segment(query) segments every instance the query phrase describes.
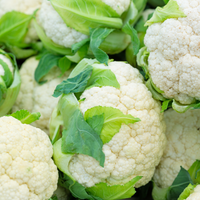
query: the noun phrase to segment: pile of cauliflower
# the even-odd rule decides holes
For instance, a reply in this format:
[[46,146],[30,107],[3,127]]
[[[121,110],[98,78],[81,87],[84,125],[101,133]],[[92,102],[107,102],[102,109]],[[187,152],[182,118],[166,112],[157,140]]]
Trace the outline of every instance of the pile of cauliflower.
[[[200,65],[200,0],[82,0],[78,1],[54,0],[0,0],[0,188],[0,200],[68,200],[77,199],[100,200],[122,200],[126,199],[137,200],[143,199],[164,200],[200,200]],[[24,116],[24,112],[33,113],[28,116]],[[40,118],[33,118],[36,112]]]

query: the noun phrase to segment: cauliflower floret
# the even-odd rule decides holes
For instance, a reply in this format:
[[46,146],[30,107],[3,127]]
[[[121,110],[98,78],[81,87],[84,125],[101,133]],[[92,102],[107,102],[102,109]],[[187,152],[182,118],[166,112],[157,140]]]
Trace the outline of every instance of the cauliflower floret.
[[105,155],[105,160],[104,167],[100,166],[98,161],[89,156],[80,154],[73,156],[69,164],[69,170],[72,175],[78,182],[86,187],[90,187],[100,182],[106,182],[111,185],[119,184],[123,184],[129,181],[138,175],[143,177],[140,181],[136,183],[135,187],[139,187],[149,182],[153,175],[155,168],[158,164],[162,155],[165,145],[166,138],[164,134],[165,126],[159,102],[153,99],[151,94],[143,83],[143,79],[142,76],[137,69],[132,68],[130,65],[123,62],[110,62],[109,67],[116,76],[117,79],[120,84],[120,89],[108,86],[99,87],[95,87],[85,90],[81,96],[80,99],[84,98],[85,100],[80,102],[80,108],[83,113],[90,108],[97,106],[109,106],[120,109],[125,114],[131,114],[132,116],[140,118],[141,121],[134,124],[130,124],[128,125],[122,124],[121,128],[117,134],[115,134],[111,141],[103,145],[103,151]]
[[171,109],[165,112],[164,117],[166,124],[166,129],[167,145],[163,155],[160,163],[156,169],[154,179],[157,185],[163,188],[170,186],[180,170],[180,166],[187,170],[189,169],[192,164],[197,160],[195,159],[200,159],[200,155],[198,153],[200,149],[200,114],[198,110],[186,111],[188,112],[180,114]]
[[57,85],[61,83],[65,78],[66,80],[71,71],[72,70],[68,70],[62,77],[60,77],[61,71],[56,67],[55,67],[45,76],[44,80],[48,80],[47,81],[46,83],[41,85],[36,82],[34,78],[34,73],[39,61],[34,58],[36,57],[31,57],[24,62],[20,70],[21,80],[21,88],[17,99],[14,106],[13,107],[13,112],[17,111],[18,110],[25,109],[29,111],[30,112],[38,112],[42,113],[40,119],[34,122],[33,125],[43,130],[47,133],[48,133],[49,123],[49,121],[52,111],[56,106],[59,99],[52,96],[55,89]]
[[[16,0],[18,1],[12,0],[0,0],[0,19],[1,17],[1,16],[10,11],[18,11],[27,14],[33,14],[33,13],[36,9],[40,8],[41,4],[42,4],[42,0]],[[29,43],[37,40],[38,38],[37,34],[32,23],[29,25],[29,29],[24,40],[27,43]]]
[[57,187],[58,175],[57,167],[56,166],[51,158],[53,153],[52,145],[48,137],[44,132],[39,129],[26,124],[22,124],[21,122],[16,119],[12,117],[1,117],[0,120],[0,199],[13,200],[46,200],[50,198]]
[[200,2],[197,0],[189,1],[191,0],[176,0],[180,8],[187,16],[182,18],[174,19],[168,19],[161,23],[156,23],[151,25],[147,30],[145,37],[144,42],[147,47],[148,51],[150,51],[150,55],[148,59],[148,68],[153,81],[156,86],[163,91],[164,91],[163,95],[168,98],[173,98],[183,104],[191,104],[194,98],[200,100],[200,92],[199,94],[200,83],[199,78],[200,74],[199,70],[200,56],[199,50],[200,50]]
[[189,198],[188,196],[186,200],[200,200],[200,185],[197,185],[194,189],[193,193],[189,195]]

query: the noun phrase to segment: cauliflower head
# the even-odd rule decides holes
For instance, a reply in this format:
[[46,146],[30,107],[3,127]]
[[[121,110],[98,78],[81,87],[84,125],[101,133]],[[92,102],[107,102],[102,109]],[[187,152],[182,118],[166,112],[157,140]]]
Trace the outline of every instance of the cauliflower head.
[[27,110],[30,112],[38,112],[42,113],[40,119],[34,122],[33,125],[43,130],[47,133],[48,133],[49,121],[53,108],[57,105],[58,99],[52,97],[53,92],[56,86],[57,85],[69,76],[70,70],[66,72],[65,73],[62,77],[60,77],[61,71],[57,69],[57,67],[53,68],[45,77],[46,83],[41,85],[36,82],[34,78],[34,74],[35,70],[38,65],[39,61],[35,57],[31,57],[24,62],[20,70],[21,82],[21,89],[20,89],[18,97],[13,107],[13,112],[23,109]]
[[52,145],[48,137],[44,132],[39,129],[29,125],[23,124],[15,118],[11,117],[1,117],[0,120],[0,198],[8,200],[46,200],[50,198],[57,187],[58,175],[57,167],[56,166],[51,158],[53,153]]
[[167,145],[163,155],[159,164],[155,171],[154,177],[155,183],[159,186],[163,188],[169,187],[172,183],[177,175],[179,171],[181,165],[184,169],[188,170],[195,160],[200,159],[199,151],[200,149],[200,114],[198,110],[186,111],[188,112],[182,114],[178,113],[171,109],[165,112],[164,117],[166,124],[166,129]]
[[[88,36],[82,33],[77,31],[71,27],[67,26],[61,17],[53,7],[50,1],[44,0],[41,7],[39,14],[39,18],[38,19],[40,24],[44,30],[48,38],[49,38],[54,42],[57,44],[70,48],[72,47],[72,45],[85,39],[89,37]],[[125,10],[127,10],[130,4],[130,0],[124,0],[126,1],[118,0],[114,0],[110,1],[106,0],[101,1],[113,8],[117,13],[121,15]],[[54,24],[54,26],[51,25]]]
[[[141,180],[136,183],[135,187],[139,187],[149,182],[153,175],[155,168],[158,164],[164,150],[166,140],[164,135],[165,127],[161,110],[160,103],[152,98],[151,94],[143,83],[143,78],[137,69],[132,68],[132,66],[123,62],[109,62],[108,67],[115,75],[120,85],[120,89],[111,86],[93,87],[84,91],[80,98],[85,100],[84,101],[80,101],[79,106],[83,114],[89,109],[96,106],[103,106],[117,108],[125,114],[130,114],[135,117],[138,117],[141,121],[136,123],[127,125],[123,124],[118,132],[112,137],[111,141],[103,145],[103,151],[105,155],[105,160],[104,167],[100,166],[98,161],[89,156],[81,154],[75,154],[72,158],[69,164],[69,171],[77,182],[86,187],[91,187],[100,182],[105,182],[109,185],[124,184],[137,176],[144,176]],[[98,64],[101,66],[105,68],[104,64]]]
[[150,26],[147,30],[144,40],[144,42],[150,54],[148,58],[148,69],[153,82],[158,88],[164,92],[163,96],[170,99],[174,99],[178,101],[182,104],[191,104],[195,99],[200,101],[200,70],[199,66],[200,60],[199,46],[200,38],[200,31],[199,27],[200,23],[200,2],[197,0],[176,0],[179,6],[179,9],[184,12],[187,17],[175,18],[166,19],[163,23],[155,23]]
[[[33,13],[36,9],[40,8],[41,4],[42,4],[42,0],[17,0],[19,1],[11,0],[0,0],[0,6],[1,4],[0,11],[0,17],[4,15],[6,13],[15,10],[13,11],[18,11],[27,14],[33,14]],[[30,23],[28,31],[24,40],[26,43],[30,43],[36,41],[38,38],[37,34],[32,23]]]

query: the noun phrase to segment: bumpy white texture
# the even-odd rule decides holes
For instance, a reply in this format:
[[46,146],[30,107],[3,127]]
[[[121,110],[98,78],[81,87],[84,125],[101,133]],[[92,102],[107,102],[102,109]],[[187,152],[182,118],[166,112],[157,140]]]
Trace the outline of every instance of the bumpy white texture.
[[169,98],[173,98],[184,104],[190,104],[195,98],[200,100],[200,52],[200,8],[200,0],[176,0],[179,5],[180,9],[187,15],[187,17],[175,19],[168,19],[161,23],[156,23],[150,26],[147,30],[145,37],[144,42],[150,52],[150,55],[148,60],[149,64],[149,71],[153,81],[157,87],[164,91],[164,96]]
[[0,199],[5,200],[46,200],[50,198],[57,187],[58,175],[57,167],[56,166],[51,158],[53,153],[52,145],[48,137],[44,132],[39,129],[29,125],[23,124],[15,118],[11,117],[2,117],[0,120]]
[[[1,60],[5,63],[6,63],[8,67],[12,73],[14,72],[14,68],[12,62],[9,60],[11,59],[9,59],[4,55],[0,54],[0,60]],[[0,63],[0,76],[4,76],[5,74],[5,72],[3,67]]]
[[17,111],[18,110],[25,109],[29,111],[30,112],[38,112],[42,113],[40,119],[34,122],[33,125],[43,130],[47,133],[50,133],[48,132],[49,126],[49,120],[52,112],[54,108],[57,104],[59,99],[52,96],[57,85],[67,78],[71,70],[67,71],[64,75],[60,77],[61,73],[61,71],[57,68],[59,67],[54,67],[43,79],[48,81],[46,83],[41,85],[36,82],[34,78],[34,73],[39,61],[34,58],[36,57],[31,57],[24,62],[20,70],[21,82],[21,87],[16,101],[13,107],[13,112]]
[[158,165],[164,149],[166,140],[164,134],[165,126],[161,112],[160,104],[152,98],[151,94],[143,83],[143,79],[142,76],[137,69],[132,68],[130,65],[123,62],[109,62],[109,67],[116,77],[121,87],[118,89],[108,86],[100,87],[94,87],[85,91],[80,98],[85,98],[84,102],[80,102],[80,108],[83,113],[88,109],[97,106],[105,106],[117,108],[125,114],[131,114],[132,116],[140,118],[141,121],[134,124],[122,125],[120,130],[112,139],[109,143],[103,145],[103,151],[105,155],[105,160],[104,167],[101,167],[95,159],[86,155],[82,155],[80,154],[73,157],[69,165],[69,169],[75,179],[84,186],[89,187],[99,182],[106,182],[111,185],[118,184],[123,184],[129,181],[138,175],[144,177],[135,185],[138,187],[144,185],[150,181],[153,175],[156,165]]
[[200,200],[200,185],[197,185],[194,189],[193,193],[189,195],[189,198],[188,196],[186,200]]
[[[0,0],[0,17],[6,13],[15,10],[13,11],[18,11],[27,14],[33,14],[33,13],[36,9],[40,8],[42,1],[42,0],[6,0]],[[25,42],[28,43],[36,41],[38,38],[37,34],[32,23],[31,23],[29,27],[29,29],[27,33],[25,38]]]
[[167,145],[163,155],[160,163],[156,169],[154,179],[157,185],[162,187],[166,187],[170,186],[180,170],[180,166],[188,170],[192,164],[197,160],[195,159],[200,159],[200,153],[199,155],[200,147],[200,114],[199,110],[188,111],[185,113],[178,113],[171,109],[165,112],[164,117],[166,124],[166,129]]
[[103,2],[108,5],[112,8],[120,15],[125,11],[127,10],[130,4],[130,0],[100,0]]
[[44,0],[41,6],[41,8],[39,14],[38,19],[46,34],[51,40],[57,44],[64,46],[68,48],[71,48],[72,45],[86,38],[89,37],[79,32],[72,28],[68,27],[60,16],[54,9],[50,2],[46,0]]

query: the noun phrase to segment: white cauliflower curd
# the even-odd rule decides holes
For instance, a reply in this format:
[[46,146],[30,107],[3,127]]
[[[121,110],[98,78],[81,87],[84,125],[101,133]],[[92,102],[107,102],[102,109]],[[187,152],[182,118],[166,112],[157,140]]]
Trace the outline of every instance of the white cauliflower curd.
[[166,129],[167,145],[163,155],[160,163],[156,169],[154,176],[154,180],[156,184],[160,187],[165,188],[170,186],[176,177],[180,170],[180,166],[187,170],[189,169],[191,165],[196,161],[194,160],[200,159],[199,151],[200,149],[200,115],[199,110],[188,111],[185,113],[180,114],[171,109],[165,112],[164,117],[166,124]]
[[[166,142],[164,133],[165,129],[165,125],[163,119],[163,115],[161,112],[161,107],[159,102],[153,99],[151,94],[143,83],[143,78],[137,69],[132,68],[132,66],[123,62],[109,62],[108,67],[115,75],[120,85],[120,89],[111,86],[93,87],[84,91],[80,98],[85,100],[79,102],[80,110],[84,113],[89,109],[96,106],[103,106],[117,108],[125,114],[129,114],[140,119],[141,121],[127,125],[123,124],[118,132],[112,137],[111,141],[103,145],[103,151],[105,155],[105,160],[104,167],[100,166],[98,161],[89,156],[81,154],[75,154],[72,158],[69,164],[69,171],[77,182],[81,184],[85,187],[90,187],[100,182],[105,182],[109,185],[124,184],[137,176],[144,176],[141,180],[136,183],[135,187],[139,187],[149,182],[153,176],[155,168],[158,164],[165,148],[165,142]],[[105,68],[104,64],[96,64],[98,65]]]
[[170,18],[161,23],[155,23],[151,25],[147,30],[144,40],[145,45],[150,53],[148,60],[148,69],[153,82],[158,88],[164,92],[163,96],[170,99],[174,99],[178,101],[182,104],[190,104],[195,100],[200,100],[200,39],[200,0],[176,0],[179,6],[179,9],[185,13],[186,17],[174,18]]
[[[42,1],[43,0],[16,0],[18,1],[12,0],[0,0],[0,18],[6,13],[12,11],[16,11],[21,12],[27,14],[33,14],[33,13],[36,9],[40,8]],[[26,43],[30,43],[36,41],[38,38],[37,34],[32,23],[31,23],[29,27],[29,29],[26,35],[25,40]]]
[[39,61],[34,57],[32,57],[28,59],[22,64],[20,71],[21,81],[21,88],[17,99],[14,106],[13,107],[13,112],[23,109],[27,110],[30,112],[38,112],[42,113],[40,119],[34,122],[33,125],[43,130],[48,133],[49,125],[49,119],[51,115],[53,108],[57,105],[58,99],[54,98],[52,95],[55,88],[58,84],[68,77],[70,70],[66,72],[63,76],[59,76],[61,75],[61,71],[56,67],[52,68],[50,72],[43,79],[48,81],[47,82],[41,85],[36,82],[34,78],[34,74],[35,70],[38,65]]
[[57,188],[58,174],[57,168],[52,159],[51,159],[53,152],[52,145],[48,137],[44,132],[39,129],[26,124],[22,124],[21,122],[16,119],[12,117],[1,117],[0,120],[0,200],[48,200],[56,189]]

